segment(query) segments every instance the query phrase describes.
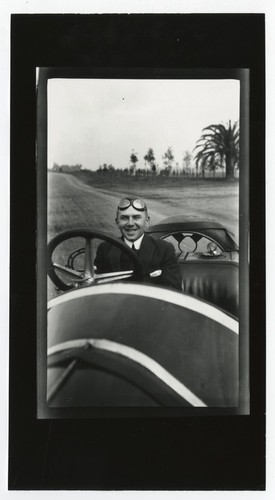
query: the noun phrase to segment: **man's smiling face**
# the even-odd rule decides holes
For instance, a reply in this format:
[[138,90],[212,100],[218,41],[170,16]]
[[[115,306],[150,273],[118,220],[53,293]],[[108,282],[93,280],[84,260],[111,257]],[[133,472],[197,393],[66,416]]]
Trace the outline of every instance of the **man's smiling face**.
[[125,210],[118,210],[116,221],[117,225],[120,230],[123,237],[130,241],[135,241],[141,237],[144,233],[145,229],[149,222],[149,217],[146,211],[138,211],[131,206]]

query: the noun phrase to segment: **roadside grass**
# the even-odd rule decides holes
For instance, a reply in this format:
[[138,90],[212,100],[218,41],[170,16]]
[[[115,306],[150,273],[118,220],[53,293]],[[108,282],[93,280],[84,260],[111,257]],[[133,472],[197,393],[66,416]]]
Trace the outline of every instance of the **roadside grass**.
[[167,177],[150,175],[146,176],[114,175],[110,173],[105,175],[89,171],[82,171],[68,175],[72,175],[87,185],[98,189],[102,192],[116,194],[120,196],[130,195],[138,197],[144,197],[148,199],[158,201],[169,205],[175,207],[184,199],[198,203],[205,203],[205,199],[211,200],[213,204],[214,197],[221,208],[223,203],[227,204],[226,199],[237,196],[239,191],[239,182],[237,178],[234,182],[229,182],[224,179],[215,177],[203,179],[194,177],[190,178],[179,176],[173,176]]
[[109,173],[105,174],[89,171],[81,171],[70,174],[77,178],[86,184],[95,187],[116,190],[127,190],[130,192],[140,190],[147,190],[163,188],[168,189],[181,188],[190,189],[213,188],[218,187],[226,190],[230,190],[230,186],[234,186],[238,185],[238,179],[232,182],[227,181],[223,178],[215,177],[199,178],[201,177],[186,177],[179,175],[172,175],[167,177],[163,176],[143,175],[134,176],[121,174],[121,175]]

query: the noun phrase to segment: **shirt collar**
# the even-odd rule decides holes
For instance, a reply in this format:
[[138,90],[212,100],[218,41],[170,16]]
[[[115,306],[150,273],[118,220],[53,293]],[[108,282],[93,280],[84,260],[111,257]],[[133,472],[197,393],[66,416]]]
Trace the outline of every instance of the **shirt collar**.
[[144,233],[141,237],[133,242],[128,240],[124,237],[124,241],[131,249],[133,244],[134,244],[136,250],[139,250],[144,236]]

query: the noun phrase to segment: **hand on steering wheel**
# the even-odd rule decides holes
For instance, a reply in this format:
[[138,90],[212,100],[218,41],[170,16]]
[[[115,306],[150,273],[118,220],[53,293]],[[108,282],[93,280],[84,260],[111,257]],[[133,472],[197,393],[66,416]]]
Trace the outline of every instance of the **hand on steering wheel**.
[[[123,241],[99,231],[95,231],[87,229],[71,229],[61,233],[52,239],[48,244],[48,275],[56,286],[62,290],[68,290],[80,287],[115,281],[118,280],[130,278],[135,281],[141,281],[143,274],[141,265],[136,255]],[[94,265],[95,251],[93,241],[95,239],[100,239],[108,242],[116,246],[131,259],[134,269],[132,270],[98,274],[95,273]],[[78,271],[69,267],[61,265],[53,261],[53,253],[57,246],[68,239],[82,236],[85,240],[85,262],[83,271]],[[65,276],[69,277],[73,280],[73,284],[67,284],[57,275],[56,271],[62,272]]]

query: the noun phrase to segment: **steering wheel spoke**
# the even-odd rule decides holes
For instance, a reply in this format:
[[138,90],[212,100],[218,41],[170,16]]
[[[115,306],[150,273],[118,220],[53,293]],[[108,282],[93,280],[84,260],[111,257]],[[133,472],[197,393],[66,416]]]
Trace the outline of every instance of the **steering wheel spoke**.
[[61,265],[57,263],[53,263],[53,268],[57,270],[61,271],[71,277],[82,279],[84,278],[84,276],[83,272],[77,271],[73,269],[71,269],[65,266]]
[[94,244],[92,239],[86,239],[85,246],[85,268],[84,275],[86,279],[93,278],[95,273],[94,272],[94,266],[93,264],[95,256]]
[[126,270],[128,271],[123,271],[113,272],[107,273],[95,274],[95,279],[99,280],[100,279],[115,277],[120,278],[127,277],[125,278],[132,276],[133,274],[133,270]]
[[99,284],[107,283],[124,279],[128,279],[132,277],[133,275],[133,270],[128,270],[130,271],[125,271],[108,273],[104,273],[96,275],[94,277],[96,283]]

